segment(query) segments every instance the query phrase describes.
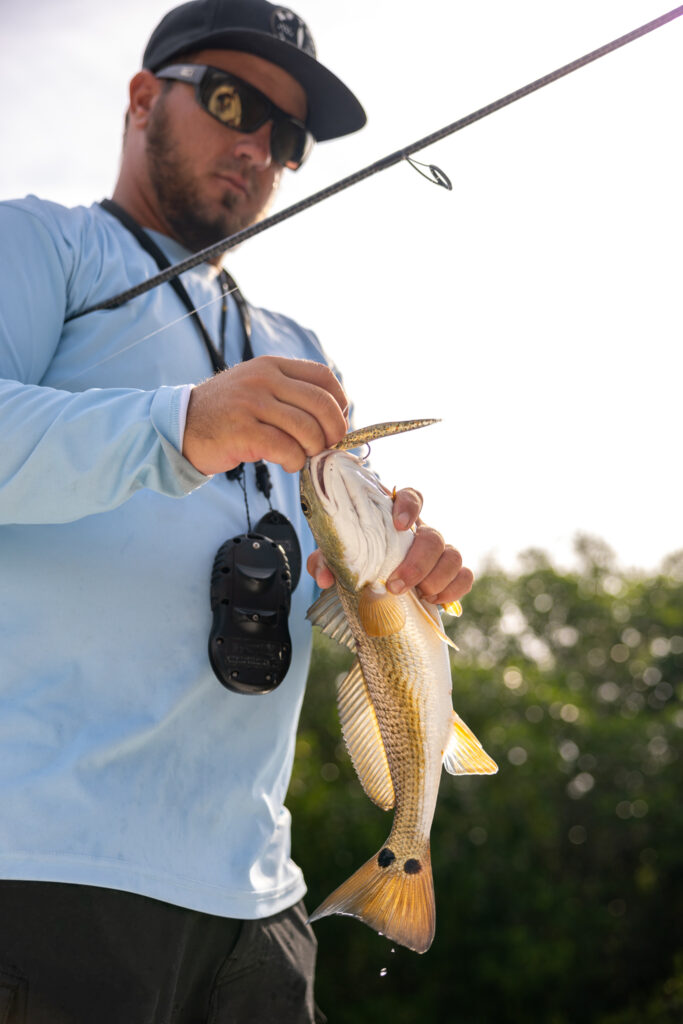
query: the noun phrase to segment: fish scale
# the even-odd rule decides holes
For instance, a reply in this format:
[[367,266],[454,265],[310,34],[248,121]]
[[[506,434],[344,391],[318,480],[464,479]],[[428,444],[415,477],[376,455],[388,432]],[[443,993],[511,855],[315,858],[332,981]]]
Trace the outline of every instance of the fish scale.
[[[406,608],[406,625],[399,635],[368,641],[353,609],[353,596],[339,591],[357,641],[359,658],[377,716],[388,759],[396,797],[396,812],[391,834],[409,857],[422,827],[424,838],[428,837],[439,785],[444,748],[450,728],[450,675],[447,668],[440,678],[433,678],[434,669],[422,654],[432,641],[429,634],[420,636],[420,624],[414,622],[411,607]],[[437,722],[447,724],[440,737],[434,727]],[[441,645],[437,640],[433,645],[437,655]],[[407,607],[410,601],[404,598],[400,603]],[[440,696],[442,707],[436,706]]]

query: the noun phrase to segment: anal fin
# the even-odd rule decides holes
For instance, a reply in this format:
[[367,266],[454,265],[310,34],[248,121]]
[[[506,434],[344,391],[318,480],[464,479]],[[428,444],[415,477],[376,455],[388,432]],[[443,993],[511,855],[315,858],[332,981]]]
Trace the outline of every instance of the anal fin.
[[486,752],[474,734],[458,715],[453,710],[453,723],[448,743],[444,753],[443,765],[450,774],[458,775],[467,774],[495,774],[498,770],[498,766]]

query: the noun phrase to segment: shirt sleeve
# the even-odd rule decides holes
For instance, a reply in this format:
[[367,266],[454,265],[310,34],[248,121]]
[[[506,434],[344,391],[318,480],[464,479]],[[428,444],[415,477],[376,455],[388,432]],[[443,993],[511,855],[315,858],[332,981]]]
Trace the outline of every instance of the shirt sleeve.
[[208,480],[181,455],[187,388],[163,386],[153,390],[96,388],[75,393],[42,386],[40,382],[58,347],[65,316],[73,257],[72,244],[31,213],[7,203],[0,206],[0,462],[0,523],[59,523],[115,508],[144,486],[176,498],[188,493]]

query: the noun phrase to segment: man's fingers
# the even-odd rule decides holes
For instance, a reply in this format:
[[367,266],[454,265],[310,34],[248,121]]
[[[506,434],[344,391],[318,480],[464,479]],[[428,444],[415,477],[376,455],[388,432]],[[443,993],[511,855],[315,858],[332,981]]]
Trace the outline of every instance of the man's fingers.
[[471,590],[474,579],[472,572],[463,566],[460,552],[446,543],[439,532],[421,523],[415,531],[415,539],[404,560],[393,572],[387,582],[387,589],[396,594],[400,594],[413,587],[430,602],[437,604],[446,604],[460,599]]
[[342,413],[343,417],[347,419],[349,410],[349,405],[347,397],[341,385],[331,370],[326,365],[312,361],[302,360],[282,360],[280,369],[284,376],[297,381],[304,381],[321,389],[328,393],[334,398]]
[[320,550],[316,549],[309,557],[307,561],[307,569],[310,575],[314,578],[321,589],[327,589],[335,582],[335,578],[326,563]]
[[405,488],[396,492],[392,513],[395,526],[399,530],[404,530],[408,529],[417,522],[423,505],[423,499],[421,493],[412,488]]
[[[469,569],[463,567],[461,555],[457,550],[447,545],[442,555],[431,572],[426,575],[419,583],[420,594],[430,599],[438,597],[439,600],[433,603],[445,603],[451,600],[455,600],[464,593],[468,591],[473,581],[473,577]],[[458,589],[465,587],[462,592],[451,597],[447,596],[454,586]]]
[[[260,441],[259,433],[262,427],[269,427],[291,438],[306,456],[316,454],[327,447],[324,429],[316,417],[298,406],[291,405],[275,397],[265,395],[260,397],[251,412],[254,418],[253,424],[249,429],[254,444],[258,445]],[[266,454],[255,456],[273,461]],[[242,461],[252,461],[248,458]]]
[[433,571],[443,554],[445,547],[445,543],[440,533],[433,529],[424,525],[419,525],[416,531],[414,540],[404,560],[391,574],[387,583],[387,587],[392,593],[399,594],[410,588],[419,584]]
[[[292,432],[307,450],[309,454],[316,454],[320,451],[337,443],[347,431],[348,425],[345,415],[337,401],[324,389],[312,383],[293,379],[282,376],[274,395],[285,407],[288,415],[297,414],[296,420],[291,420]],[[299,427],[305,431],[308,423],[299,417],[299,413],[305,413],[320,429],[320,439],[309,437],[304,433],[301,438],[296,431]]]
[[244,439],[239,451],[240,458],[234,462],[236,466],[241,462],[255,462],[261,459],[265,461],[281,465],[289,473],[298,472],[303,466],[307,456],[300,444],[286,431],[267,423],[254,422],[248,436]]
[[420,585],[421,594],[431,603],[436,604],[447,604],[451,602],[459,600],[471,591],[474,580],[474,576],[470,569],[463,567],[457,574],[455,578],[441,591],[433,593],[425,589]]

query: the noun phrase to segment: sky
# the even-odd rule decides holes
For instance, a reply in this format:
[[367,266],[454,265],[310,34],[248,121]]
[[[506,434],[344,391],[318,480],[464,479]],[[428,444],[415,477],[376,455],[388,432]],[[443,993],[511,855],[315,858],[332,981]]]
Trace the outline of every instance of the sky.
[[[577,533],[601,537],[615,552],[621,567],[653,571],[667,554],[683,548],[681,462],[683,371],[681,312],[683,17],[417,155],[442,167],[453,183],[452,193],[436,187],[402,163],[247,242],[225,262],[252,303],[281,311],[314,329],[341,370],[360,426],[387,420],[439,417],[438,426],[374,444],[371,462],[389,486],[415,486],[425,495],[424,517],[457,546],[476,574],[492,560],[509,570],[519,568],[518,554],[529,547],[544,549],[560,565],[572,567]],[[285,177],[276,211],[670,10],[671,0],[514,0],[419,0],[299,0],[293,6],[311,27],[320,59],[356,91],[368,114],[368,126],[356,135],[318,146],[305,169]],[[0,198],[34,194],[68,205],[87,204],[111,194],[116,177],[128,81],[139,67],[147,37],[170,5],[166,0],[118,0],[115,6],[91,0],[0,0]]]

